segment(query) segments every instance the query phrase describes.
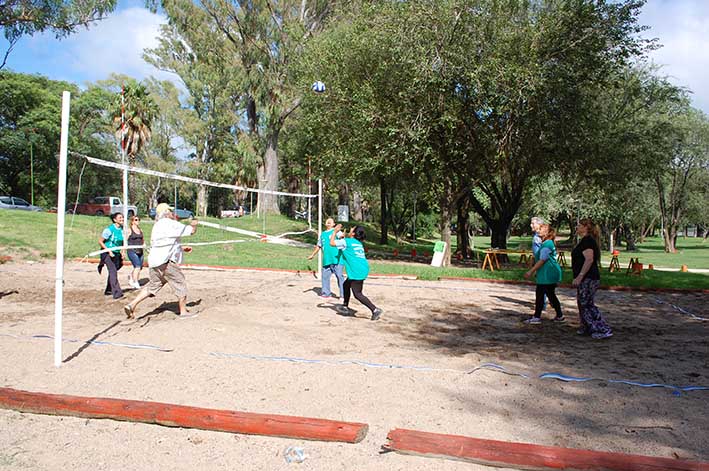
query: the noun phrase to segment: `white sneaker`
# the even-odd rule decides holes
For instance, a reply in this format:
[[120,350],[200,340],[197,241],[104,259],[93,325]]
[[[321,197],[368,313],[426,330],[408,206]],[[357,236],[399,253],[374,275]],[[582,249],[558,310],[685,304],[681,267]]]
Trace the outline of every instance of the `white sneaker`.
[[136,289],[141,289],[141,286],[139,282],[131,280],[131,286]]

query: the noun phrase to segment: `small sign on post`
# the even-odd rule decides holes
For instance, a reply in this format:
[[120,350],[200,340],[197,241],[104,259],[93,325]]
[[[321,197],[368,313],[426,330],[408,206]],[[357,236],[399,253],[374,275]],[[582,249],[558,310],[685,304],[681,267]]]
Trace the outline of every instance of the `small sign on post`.
[[431,263],[431,266],[437,267],[441,267],[443,262],[444,256],[446,249],[446,243],[442,241],[437,241],[434,246],[434,251]]

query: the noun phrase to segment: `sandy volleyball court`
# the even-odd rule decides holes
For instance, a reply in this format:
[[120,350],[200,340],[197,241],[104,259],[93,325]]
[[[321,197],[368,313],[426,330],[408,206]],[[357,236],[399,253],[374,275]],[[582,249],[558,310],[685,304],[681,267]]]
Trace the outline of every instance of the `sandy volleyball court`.
[[[168,288],[139,307],[137,322],[125,323],[121,302],[102,296],[106,278],[97,274],[95,265],[72,263],[66,267],[63,367],[53,367],[53,341],[38,336],[53,334],[54,265],[16,262],[0,265],[0,386],[29,391],[164,402],[211,408],[324,418],[369,423],[369,434],[359,445],[240,435],[114,421],[35,415],[0,409],[0,470],[69,469],[273,470],[288,469],[337,470],[394,470],[491,469],[473,464],[379,452],[389,429],[402,428],[511,441],[709,461],[709,390],[678,393],[666,388],[649,388],[599,381],[579,383],[537,378],[542,373],[669,384],[709,386],[709,324],[679,311],[672,304],[701,317],[709,317],[709,295],[600,291],[597,301],[615,330],[613,338],[601,342],[575,336],[577,324],[573,291],[559,290],[568,323],[527,326],[519,322],[532,311],[532,287],[468,282],[430,282],[372,278],[365,283],[365,293],[385,312],[380,322],[370,322],[368,310],[353,300],[358,318],[343,317],[316,296],[320,283],[308,274],[238,271],[186,271],[191,309],[200,312],[196,319],[178,319],[176,300]],[[290,446],[303,447],[308,458],[301,464],[287,464],[282,453]],[[470,370],[490,362],[527,378],[488,369]],[[128,270],[120,271],[124,283]],[[126,291],[126,301],[136,294]],[[128,348],[139,345],[158,348]]]

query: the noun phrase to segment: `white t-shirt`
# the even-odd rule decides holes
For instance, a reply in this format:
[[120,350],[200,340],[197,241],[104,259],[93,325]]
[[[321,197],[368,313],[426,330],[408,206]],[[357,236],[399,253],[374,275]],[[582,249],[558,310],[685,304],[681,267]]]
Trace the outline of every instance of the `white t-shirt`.
[[192,226],[183,224],[168,218],[163,218],[156,222],[151,233],[151,249],[148,258],[148,265],[152,268],[160,266],[170,261],[180,264],[182,260],[182,249],[180,243],[180,237],[190,235],[194,232]]

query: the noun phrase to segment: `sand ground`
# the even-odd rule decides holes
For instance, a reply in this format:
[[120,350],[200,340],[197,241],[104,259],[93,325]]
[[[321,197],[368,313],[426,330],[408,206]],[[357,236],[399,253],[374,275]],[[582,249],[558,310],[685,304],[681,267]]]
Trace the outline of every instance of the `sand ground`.
[[[569,320],[566,324],[523,325],[519,321],[532,312],[532,287],[468,282],[432,282],[372,278],[365,283],[365,293],[385,311],[381,321],[370,322],[368,310],[353,300],[357,318],[344,317],[318,298],[319,281],[306,274],[241,271],[186,271],[191,309],[200,313],[193,320],[175,317],[176,301],[169,288],[140,306],[136,323],[123,323],[122,300],[114,301],[103,296],[104,276],[97,275],[95,265],[72,263],[66,266],[63,366],[53,367],[53,341],[36,336],[54,334],[54,264],[14,262],[0,265],[0,386],[38,392],[165,402],[201,407],[324,418],[369,423],[369,434],[360,444],[331,443],[242,435],[105,420],[36,415],[0,409],[0,470],[46,469],[107,470],[142,469],[198,470],[270,470],[293,469],[332,470],[486,470],[484,466],[446,460],[379,452],[389,430],[399,428],[529,443],[709,461],[709,390],[674,394],[666,388],[647,388],[599,381],[572,383],[536,378],[542,373],[669,384],[709,386],[709,325],[677,310],[673,304],[702,317],[709,317],[709,295],[599,291],[597,301],[616,333],[612,339],[596,341],[574,335],[578,325],[573,291],[560,289],[560,298]],[[284,450],[290,446],[302,447],[308,458],[302,463],[285,463]],[[487,361],[530,376],[525,378],[485,369],[469,372]],[[170,351],[84,343],[88,340],[159,347]],[[125,299],[132,299],[136,292],[127,290]]]

